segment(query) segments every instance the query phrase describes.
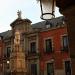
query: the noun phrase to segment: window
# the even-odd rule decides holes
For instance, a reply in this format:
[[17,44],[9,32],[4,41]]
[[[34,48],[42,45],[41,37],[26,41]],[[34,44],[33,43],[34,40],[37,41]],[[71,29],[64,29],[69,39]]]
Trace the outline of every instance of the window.
[[45,28],[50,28],[50,24],[49,24],[45,26],[47,27]]
[[63,21],[63,24],[65,24],[65,21]]
[[1,37],[0,35],[0,39],[1,41]]
[[30,48],[31,52],[30,50],[31,53],[36,53],[36,42],[31,42],[30,44]]
[[48,21],[46,21],[46,28],[51,28],[52,27],[52,23]]
[[52,40],[50,39],[46,39],[45,42],[46,47],[46,51],[47,53],[52,52]]
[[31,75],[37,75],[37,64],[31,64]]
[[47,63],[47,75],[54,75],[54,68],[53,63]]
[[48,24],[47,23],[46,28],[52,28],[52,24],[50,24],[52,23]]
[[7,47],[7,57],[10,57],[11,47]]
[[63,48],[62,46],[63,51],[68,51],[68,37],[67,36],[63,36],[62,38]]
[[70,61],[65,61],[65,75],[71,75],[71,66]]

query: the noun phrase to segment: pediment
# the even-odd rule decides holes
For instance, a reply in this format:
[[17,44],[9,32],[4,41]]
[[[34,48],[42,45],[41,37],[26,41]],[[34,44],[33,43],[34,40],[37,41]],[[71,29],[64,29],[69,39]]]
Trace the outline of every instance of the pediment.
[[23,19],[17,18],[17,19],[13,21],[13,22],[9,25],[13,27],[15,25],[21,24],[26,22],[31,23],[33,23],[28,19]]

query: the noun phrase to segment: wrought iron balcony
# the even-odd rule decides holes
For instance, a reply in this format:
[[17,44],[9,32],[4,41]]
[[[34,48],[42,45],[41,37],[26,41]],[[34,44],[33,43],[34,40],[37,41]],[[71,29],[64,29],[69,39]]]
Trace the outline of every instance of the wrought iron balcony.
[[29,58],[27,59],[32,58],[39,58],[40,54],[39,52],[35,51],[36,52],[28,51],[24,54],[26,54],[26,58]]
[[61,47],[61,51],[64,52],[68,52],[69,50],[68,46],[64,47]]
[[55,50],[53,46],[51,50],[49,47],[46,51],[46,49],[44,50],[44,54],[50,54],[54,53],[54,49]]

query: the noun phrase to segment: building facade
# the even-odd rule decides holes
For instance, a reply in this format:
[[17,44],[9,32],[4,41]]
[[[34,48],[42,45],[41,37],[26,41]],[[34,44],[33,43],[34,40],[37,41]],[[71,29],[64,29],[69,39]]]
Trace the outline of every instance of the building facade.
[[[67,29],[65,21],[64,23],[64,18],[63,16],[53,19],[46,21],[39,22],[34,24],[31,24],[31,21],[28,19],[22,19],[19,14],[18,20],[17,18],[14,22],[11,23],[12,30],[6,32],[0,33],[0,34],[3,38],[4,43],[3,41],[4,46],[2,47],[1,51],[4,51],[2,56],[3,56],[2,62],[3,60],[2,66],[4,67],[3,72],[5,75],[9,74],[10,75],[12,74],[17,75],[22,75],[22,74],[22,72],[26,72],[25,73],[24,75],[26,74],[31,75],[71,75],[71,61],[69,53],[70,53],[69,50],[68,44]],[[18,38],[16,41],[18,44],[18,39],[20,43],[20,46],[14,46],[15,35],[14,33],[18,30],[20,33],[20,41]],[[21,73],[21,74],[15,73],[16,72],[17,72],[20,71],[19,73]],[[11,66],[15,68],[13,70],[11,67]],[[13,60],[15,64],[13,64],[12,60]],[[17,58],[13,56],[15,56],[16,54]],[[19,59],[19,56],[22,56],[22,58],[20,57]],[[20,61],[18,61],[17,63],[17,60],[20,60]],[[26,61],[21,61],[21,60],[24,60]],[[15,47],[15,49],[13,48]],[[23,67],[24,66],[26,67]]]

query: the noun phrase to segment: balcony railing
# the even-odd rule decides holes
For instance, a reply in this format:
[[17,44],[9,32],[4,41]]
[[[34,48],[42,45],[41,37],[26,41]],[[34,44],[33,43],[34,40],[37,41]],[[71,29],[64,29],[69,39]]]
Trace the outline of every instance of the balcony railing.
[[35,51],[36,52],[27,51],[25,54],[28,59],[28,57],[32,58],[33,56],[33,58],[41,56],[40,55],[40,53]]
[[54,49],[55,50],[53,46],[51,50],[50,47],[47,51],[45,48],[44,53],[45,54],[50,54],[54,53]]
[[68,46],[64,47],[62,47],[61,50],[63,52],[68,52],[69,50]]

